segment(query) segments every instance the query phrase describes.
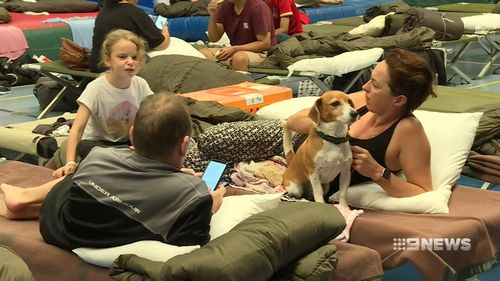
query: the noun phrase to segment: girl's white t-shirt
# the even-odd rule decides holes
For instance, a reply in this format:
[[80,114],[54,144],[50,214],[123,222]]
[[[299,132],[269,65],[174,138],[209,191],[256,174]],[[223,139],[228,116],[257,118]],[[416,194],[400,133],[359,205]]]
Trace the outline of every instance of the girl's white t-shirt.
[[129,140],[129,130],[134,121],[136,113],[142,101],[149,95],[154,94],[145,80],[138,76],[134,76],[129,87],[125,89],[119,89],[110,84],[104,75],[102,75],[90,83],[89,83],[77,101],[80,104],[87,106],[91,113],[83,134],[82,139],[97,140],[104,140],[114,142],[125,142]]

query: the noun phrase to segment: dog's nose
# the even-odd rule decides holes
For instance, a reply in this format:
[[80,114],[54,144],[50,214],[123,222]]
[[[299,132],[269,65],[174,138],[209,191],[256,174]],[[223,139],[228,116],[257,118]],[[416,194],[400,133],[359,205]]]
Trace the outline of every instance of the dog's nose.
[[357,111],[353,110],[354,111],[351,111],[350,115],[354,120],[358,118],[359,114]]

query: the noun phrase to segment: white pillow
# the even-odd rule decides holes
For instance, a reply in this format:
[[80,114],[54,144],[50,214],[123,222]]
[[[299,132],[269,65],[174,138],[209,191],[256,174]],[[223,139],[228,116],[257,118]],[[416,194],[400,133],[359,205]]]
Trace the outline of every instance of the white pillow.
[[304,59],[298,61],[287,67],[290,75],[293,71],[304,71],[313,72],[330,75],[340,76],[344,74],[363,69],[376,63],[383,53],[384,52],[382,48],[373,48],[371,49],[345,52],[337,56],[324,58]]
[[281,119],[285,120],[290,116],[303,109],[310,108],[312,107],[314,103],[319,97],[313,96],[308,96],[304,97],[300,97],[289,99],[284,100],[264,106],[256,112],[256,117],[260,119],[268,119],[266,120],[275,119]]
[[82,247],[71,250],[78,255],[82,259],[87,262],[98,266],[110,268],[115,259],[124,254],[134,254],[151,260],[164,262],[178,255],[188,253],[201,247],[199,245],[189,246],[175,246],[160,242],[161,241],[144,240],[125,245],[108,248],[94,248]]
[[180,55],[191,56],[206,59],[206,57],[189,43],[181,39],[175,37],[171,37],[170,40],[169,46],[165,50],[159,51],[152,51],[148,52],[148,56],[151,58],[161,55]]
[[349,31],[348,33],[352,35],[362,35],[367,36],[376,37],[380,36],[383,31],[385,27],[385,20],[386,16],[395,14],[393,13],[395,12],[390,12],[390,13],[383,15],[376,16],[376,17],[371,20],[367,23],[360,25],[357,27]]
[[416,196],[401,198],[390,197],[379,185],[372,182],[355,185],[348,188],[347,199],[350,205],[362,208],[417,213],[449,213],[448,202],[451,192],[451,188],[459,177],[464,164],[471,148],[482,113],[443,113],[417,110],[413,112],[422,124],[431,146],[431,167],[433,190]]
[[500,14],[494,14],[490,13],[486,14],[464,17],[461,18],[464,24],[464,31],[471,33],[483,31],[491,31],[500,29]]
[[212,240],[228,232],[240,222],[254,214],[260,213],[260,212],[276,208],[279,204],[282,193],[276,193],[272,194],[264,194],[244,195],[230,196],[224,197],[222,205],[216,213],[212,216],[210,234]]

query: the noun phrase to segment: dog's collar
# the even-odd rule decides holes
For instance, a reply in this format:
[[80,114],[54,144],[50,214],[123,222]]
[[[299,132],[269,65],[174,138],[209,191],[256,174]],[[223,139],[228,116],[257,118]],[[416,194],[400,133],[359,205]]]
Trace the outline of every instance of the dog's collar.
[[322,132],[316,127],[315,128],[315,133],[321,138],[331,143],[336,144],[341,144],[346,142],[349,141],[349,134],[348,134],[344,137],[332,137],[334,136],[327,135]]

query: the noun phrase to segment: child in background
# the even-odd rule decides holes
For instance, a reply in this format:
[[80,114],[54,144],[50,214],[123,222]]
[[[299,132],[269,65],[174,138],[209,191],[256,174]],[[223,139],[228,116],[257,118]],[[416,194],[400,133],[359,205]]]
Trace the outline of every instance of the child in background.
[[294,1],[295,0],[264,0],[272,11],[273,20],[275,29],[275,35],[278,43],[287,39],[291,35],[301,33],[303,32],[301,17],[307,17],[307,15],[301,15]]
[[77,164],[77,154],[83,159],[94,146],[109,146],[129,144],[128,132],[132,125],[138,108],[143,99],[153,93],[146,81],[142,78],[135,75],[143,63],[145,55],[145,41],[135,34],[126,30],[119,29],[109,33],[103,43],[102,50],[102,57],[103,63],[109,70],[89,84],[78,99],[79,107],[67,141],[66,164],[54,172],[54,177],[61,177],[75,172]]

